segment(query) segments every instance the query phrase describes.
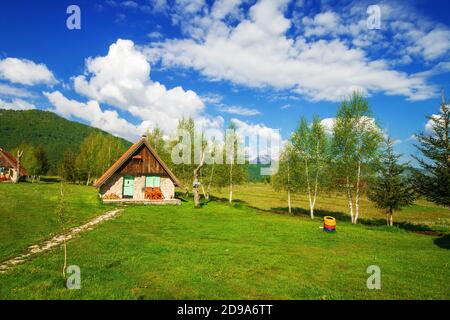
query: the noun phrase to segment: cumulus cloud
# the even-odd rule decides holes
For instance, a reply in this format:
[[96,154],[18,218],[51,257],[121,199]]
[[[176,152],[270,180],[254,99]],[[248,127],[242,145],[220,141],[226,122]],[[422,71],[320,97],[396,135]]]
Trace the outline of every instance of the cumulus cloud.
[[[237,23],[228,23],[208,13],[194,19],[189,19],[183,27],[186,34],[191,35],[181,39],[172,39],[151,44],[147,53],[152,58],[160,59],[164,67],[181,67],[196,70],[212,80],[224,80],[250,87],[269,87],[277,89],[291,90],[313,101],[323,100],[338,101],[356,89],[368,94],[380,92],[390,95],[402,95],[411,100],[420,100],[432,97],[436,91],[434,87],[427,84],[424,78],[391,69],[386,61],[371,59],[362,48],[354,47],[339,38],[329,39],[310,40],[303,35],[291,37],[287,34],[293,23],[283,15],[287,7],[287,1],[276,1],[260,0],[249,9],[248,15]],[[336,14],[328,11],[309,20],[309,34],[320,34],[333,27],[339,20]]]
[[254,124],[234,118],[230,121],[236,125],[236,130],[241,139],[246,139],[245,146],[246,146],[247,158],[253,161],[262,158],[269,161],[271,160],[278,160],[280,151],[283,145],[283,141],[279,130],[268,127],[263,124]]
[[320,36],[332,34],[336,34],[340,33],[341,24],[340,17],[335,13],[331,11],[320,13],[312,18],[308,17],[304,17],[302,22],[305,27],[304,35],[308,37],[311,36]]
[[[93,126],[133,141],[141,134],[156,127],[160,128],[167,134],[173,133],[181,117],[194,117],[199,130],[210,128],[221,128],[225,120],[221,117],[211,117],[204,113],[204,102],[195,92],[178,87],[167,89],[162,83],[151,81],[150,76],[151,67],[144,54],[136,47],[132,41],[119,39],[111,45],[107,55],[93,58],[86,59],[86,70],[84,74],[72,78],[75,91],[90,100],[83,102],[68,98],[59,91],[43,92],[53,106],[56,113],[68,118],[81,119]],[[137,125],[123,118],[116,110],[109,110],[101,107],[102,104],[128,112],[137,119]]]
[[45,95],[55,108],[53,111],[67,118],[76,118],[81,119],[87,122],[92,126],[111,133],[115,135],[123,137],[132,141],[138,137],[141,131],[138,127],[121,118],[116,111],[110,110],[102,110],[98,102],[94,100],[89,101],[85,103],[80,102],[66,98],[62,93],[58,91],[52,92],[44,92]]
[[46,65],[42,64],[36,64],[35,62],[25,59],[10,58],[6,58],[0,61],[0,78],[7,80],[13,83],[17,83],[27,85],[47,84],[49,85],[54,84],[57,82],[52,72],[48,69]]
[[193,90],[185,90],[180,86],[168,89],[163,84],[150,80],[151,67],[145,55],[136,47],[132,41],[119,39],[109,47],[108,55],[86,59],[86,70],[85,74],[74,77],[74,88],[76,92],[93,100],[128,111],[134,116],[154,126],[158,126],[166,132],[171,132],[176,128],[179,118],[191,116],[196,119],[202,117],[205,105],[201,98]]
[[19,98],[15,98],[10,101],[5,101],[1,99],[0,100],[0,109],[17,110],[26,110],[35,109],[35,106],[31,103],[26,101]]

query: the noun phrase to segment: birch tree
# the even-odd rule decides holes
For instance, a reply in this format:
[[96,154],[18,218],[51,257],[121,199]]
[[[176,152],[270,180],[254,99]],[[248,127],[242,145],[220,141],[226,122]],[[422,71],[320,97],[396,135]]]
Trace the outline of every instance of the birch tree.
[[199,150],[194,149],[194,150],[199,152],[200,153],[198,166],[194,169],[193,174],[193,189],[194,201],[194,205],[196,208],[200,207],[200,196],[199,187],[201,183],[200,180],[201,170],[202,168],[205,164],[205,154],[206,140],[205,142],[203,133],[197,136],[196,132],[195,134],[194,132],[195,137],[193,138],[199,140],[198,142],[200,147]]
[[288,212],[292,214],[291,198],[293,194],[298,188],[298,179],[295,177],[299,175],[297,171],[299,166],[297,159],[297,155],[294,151],[291,143],[289,140],[284,148],[280,156],[279,161],[279,165],[278,172],[271,178],[272,185],[276,191],[283,190],[287,192],[287,196]]
[[333,163],[336,175],[339,179],[339,183],[346,191],[350,214],[352,223],[357,223],[360,214],[359,209],[359,203],[363,176],[370,173],[370,166],[377,157],[377,153],[379,145],[382,140],[381,131],[372,117],[368,101],[363,97],[361,93],[355,92],[349,100],[344,100],[341,105],[337,113],[336,122],[333,129]]
[[301,164],[308,197],[311,220],[314,219],[314,210],[316,203],[320,181],[323,175],[323,170],[326,160],[327,137],[318,117],[314,117],[311,127],[307,122],[305,118],[301,119],[298,127],[292,137],[292,142],[294,150],[298,155]]
[[233,190],[234,186],[242,183],[246,178],[246,169],[245,164],[238,163],[238,153],[241,141],[239,136],[236,131],[236,126],[234,123],[230,123],[228,133],[225,138],[226,140],[225,148],[226,164],[228,166],[229,188],[229,203],[232,203],[233,197]]

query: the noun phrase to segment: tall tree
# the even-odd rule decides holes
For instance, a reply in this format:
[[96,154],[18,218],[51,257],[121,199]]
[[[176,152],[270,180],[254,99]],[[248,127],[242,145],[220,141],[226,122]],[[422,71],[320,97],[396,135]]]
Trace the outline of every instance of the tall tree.
[[77,174],[75,162],[76,162],[76,154],[69,150],[64,153],[62,162],[61,162],[59,170],[59,174],[62,178],[64,180],[68,182],[76,182],[77,178]]
[[77,175],[80,181],[85,181],[86,185],[90,184],[97,170],[98,164],[99,144],[99,135],[96,133],[92,133],[84,139],[80,147],[78,155],[76,159]]
[[[350,99],[342,101],[341,105],[337,113],[336,121],[333,130],[333,141],[332,145],[334,173],[340,185],[344,187],[347,195],[350,216],[352,223],[357,223],[359,216],[359,199],[364,177],[370,174],[370,170],[371,164],[376,160],[378,148],[382,140],[381,131],[372,118],[368,101],[365,99],[361,93],[354,92]],[[355,213],[353,210],[353,204],[355,208]]]
[[421,158],[413,156],[418,162],[422,170],[414,170],[414,176],[415,184],[418,192],[423,195],[429,200],[437,204],[450,207],[450,146],[449,139],[450,117],[450,104],[445,104],[444,94],[442,100],[439,114],[427,117],[431,128],[431,134],[421,133],[416,135],[418,142],[416,146],[418,150],[422,153],[425,158]]
[[199,191],[200,181],[199,177],[201,173],[201,170],[205,163],[205,154],[203,146],[202,147],[200,151],[201,155],[200,156],[200,161],[197,167],[194,169],[193,174],[193,187],[194,201],[194,205],[196,208],[200,207],[200,193]]
[[20,166],[22,166],[27,169],[28,173],[31,177],[33,183],[38,173],[39,169],[39,165],[36,158],[35,153],[35,149],[32,145],[28,144],[22,144],[16,148],[13,149],[12,152],[13,155],[19,155],[20,153]]
[[94,132],[84,139],[81,145],[75,162],[77,174],[77,180],[83,181],[88,185],[91,183],[110,167],[125,151],[125,147],[121,141],[118,138],[100,133]]
[[300,167],[298,163],[298,155],[293,149],[292,145],[289,140],[286,144],[280,156],[279,161],[278,172],[274,175],[271,178],[272,185],[276,191],[283,190],[287,192],[288,213],[292,213],[291,196],[299,187],[298,185],[299,181],[296,177],[298,176],[298,168]]
[[237,132],[237,128],[235,124],[231,122],[228,127],[226,136],[225,151],[226,165],[228,166],[229,182],[229,203],[232,203],[233,197],[233,190],[234,186],[240,184],[246,180],[246,169],[245,163],[239,163],[239,152],[241,152],[242,142]]
[[164,137],[163,131],[158,127],[156,127],[152,130],[146,133],[147,139],[149,143],[154,149],[160,157],[166,164],[171,165],[171,158],[170,153],[168,149],[168,142]]
[[173,161],[172,167],[175,174],[182,182],[186,188],[187,193],[189,189],[186,187],[192,184],[192,175],[197,166],[194,160],[195,136],[195,123],[193,118],[181,118],[178,123],[176,137],[173,137],[169,143],[170,148],[172,161],[176,156],[180,158],[178,161]]
[[39,176],[47,174],[47,173],[49,169],[49,163],[48,156],[46,151],[42,145],[38,145],[34,150],[34,156],[36,160],[37,166],[36,174]]
[[327,136],[319,118],[315,115],[312,125],[310,126],[305,118],[301,119],[298,127],[292,137],[292,142],[294,149],[298,154],[302,165],[302,173],[303,171],[309,203],[310,213],[311,219],[314,219],[314,210],[321,178],[323,177],[323,169],[326,163],[327,151]]
[[368,195],[369,199],[375,203],[376,207],[386,210],[388,226],[393,226],[393,214],[394,210],[400,210],[404,207],[413,203],[415,197],[415,193],[412,185],[409,180],[404,174],[406,165],[399,164],[400,155],[395,154],[393,147],[393,141],[388,137],[385,142],[385,148],[377,168],[376,175],[369,185]]

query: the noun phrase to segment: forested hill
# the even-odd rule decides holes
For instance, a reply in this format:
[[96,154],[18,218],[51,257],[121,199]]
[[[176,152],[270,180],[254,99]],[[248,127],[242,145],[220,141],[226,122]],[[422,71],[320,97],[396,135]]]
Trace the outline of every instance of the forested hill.
[[[93,132],[101,132],[105,134],[109,134],[98,129],[76,122],[70,121],[48,111],[35,110],[17,111],[0,109],[0,146],[7,150],[10,150],[24,143],[36,146],[41,145],[45,148],[48,154],[51,169],[55,169],[62,158],[65,151],[70,150],[76,152],[84,139]],[[127,147],[131,145],[129,141],[119,138]]]

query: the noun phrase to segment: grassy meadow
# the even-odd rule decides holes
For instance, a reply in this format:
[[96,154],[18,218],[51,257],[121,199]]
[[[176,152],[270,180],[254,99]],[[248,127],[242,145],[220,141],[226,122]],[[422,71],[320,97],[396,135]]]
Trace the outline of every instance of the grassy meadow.
[[[61,233],[61,226],[58,222],[56,210],[60,188],[60,184],[51,179],[49,182],[12,184],[8,183],[0,183],[0,261],[12,256],[19,254],[29,246],[49,238],[56,234]],[[68,226],[77,226],[106,211],[108,208],[100,203],[95,189],[78,185],[65,185],[66,216]]]
[[[450,232],[450,210],[419,198],[414,204],[399,211],[394,211],[394,223],[403,228],[413,230],[433,230],[447,233]],[[244,185],[239,185],[234,187],[234,199],[238,201],[242,201],[250,206],[265,210],[268,210],[280,213],[287,213],[287,192],[283,191],[274,191],[270,185],[261,183],[252,183]],[[331,215],[342,221],[350,220],[350,216],[348,213],[348,203],[346,198],[343,194],[327,193],[318,194],[315,210],[318,217],[326,215]],[[365,196],[360,197],[360,223],[371,225],[384,225],[386,217],[384,211],[376,208]],[[296,194],[291,194],[291,202],[293,213],[299,216],[305,216],[309,217],[309,201],[306,194]],[[213,190],[212,194],[220,198],[228,199],[229,195],[229,188],[223,188],[219,190]]]
[[[273,192],[269,186],[255,184],[235,188],[235,198],[242,200],[230,205],[225,201],[214,200],[206,203],[198,210],[189,199],[180,206],[124,206],[124,212],[113,220],[104,223],[68,243],[68,265],[78,265],[81,270],[81,290],[67,290],[61,274],[64,253],[60,248],[41,254],[5,273],[0,275],[0,299],[450,299],[450,242],[448,236],[440,237],[415,233],[402,228],[389,228],[374,224],[351,225],[346,216],[337,215],[338,225],[336,234],[328,234],[321,231],[321,219],[311,220],[301,215],[274,214],[250,207],[281,211],[285,206],[282,193]],[[52,220],[59,184],[27,183],[16,185],[0,185],[0,198],[19,201],[1,213],[2,236],[0,247],[3,258],[57,230],[57,226]],[[78,216],[79,222],[112,208],[99,204],[94,188],[83,186],[69,186],[70,194],[67,198],[73,216]],[[408,220],[408,212],[416,224],[434,227],[437,219],[448,219],[449,211],[422,201],[403,212],[396,218]],[[378,265],[381,270],[381,290],[368,290],[366,268],[371,265]],[[345,213],[345,199],[324,197],[318,204],[320,209]],[[363,218],[383,219],[368,203],[364,202]],[[296,208],[307,208],[301,198],[294,199]],[[34,234],[25,241],[20,239],[27,233]],[[225,189],[215,195],[226,197]],[[19,200],[27,198],[29,203],[20,204]],[[10,245],[21,240],[22,245]]]

